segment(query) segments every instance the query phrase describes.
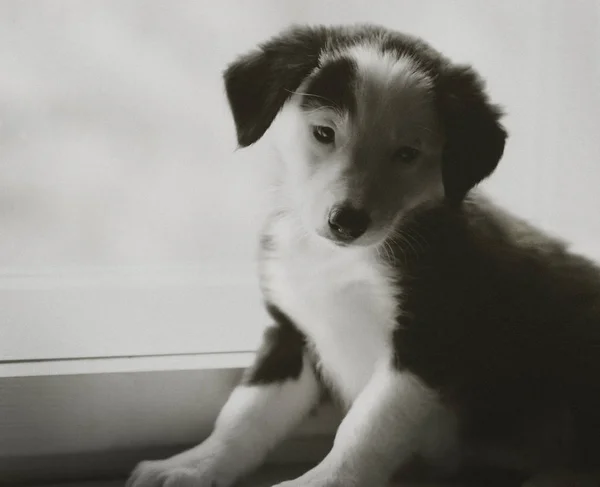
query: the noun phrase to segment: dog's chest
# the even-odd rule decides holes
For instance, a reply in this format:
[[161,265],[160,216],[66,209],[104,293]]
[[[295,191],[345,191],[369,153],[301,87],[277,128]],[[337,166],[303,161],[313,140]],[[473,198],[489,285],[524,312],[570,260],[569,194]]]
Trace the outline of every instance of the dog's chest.
[[391,338],[397,311],[397,290],[386,273],[385,267],[364,250],[358,251],[331,247],[302,240],[279,238],[271,255],[264,262],[264,282],[268,298],[288,315],[308,338],[316,353],[323,376],[347,404],[353,401],[366,384],[372,374],[377,361],[390,359],[392,351]]

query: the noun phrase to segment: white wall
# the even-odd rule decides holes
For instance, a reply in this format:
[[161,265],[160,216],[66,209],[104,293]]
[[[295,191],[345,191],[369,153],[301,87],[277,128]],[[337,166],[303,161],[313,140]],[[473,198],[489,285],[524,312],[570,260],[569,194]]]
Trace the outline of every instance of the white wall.
[[[253,258],[263,187],[260,182],[265,147],[236,152],[233,126],[224,98],[220,72],[232,58],[292,22],[331,23],[371,21],[420,35],[456,60],[473,63],[486,78],[492,97],[507,108],[506,124],[511,134],[504,161],[488,185],[490,191],[510,208],[570,240],[600,259],[600,222],[597,189],[600,182],[600,5],[596,0],[514,0],[499,2],[466,1],[376,0],[239,1],[151,0],[4,0],[0,10],[0,360],[219,351],[229,343],[237,350],[253,347],[264,319],[256,292]],[[213,283],[215,276],[239,283],[202,293],[203,283]],[[186,290],[173,299],[174,284]]]

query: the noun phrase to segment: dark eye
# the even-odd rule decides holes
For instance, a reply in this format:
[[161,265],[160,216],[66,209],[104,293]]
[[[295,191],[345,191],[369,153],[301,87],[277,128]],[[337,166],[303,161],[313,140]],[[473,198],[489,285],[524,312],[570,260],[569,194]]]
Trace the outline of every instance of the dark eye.
[[403,146],[396,151],[394,155],[394,159],[401,163],[408,164],[412,163],[417,159],[420,154],[419,150],[412,147],[407,146]]
[[325,126],[313,126],[313,135],[315,139],[319,142],[323,144],[332,144],[335,140],[335,131],[331,127]]

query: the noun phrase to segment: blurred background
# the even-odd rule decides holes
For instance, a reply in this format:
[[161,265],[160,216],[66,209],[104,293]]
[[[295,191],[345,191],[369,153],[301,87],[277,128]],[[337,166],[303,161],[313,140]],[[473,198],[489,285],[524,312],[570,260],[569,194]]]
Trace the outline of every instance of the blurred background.
[[[594,0],[512,0],[503,2],[395,0],[257,1],[73,0],[3,0],[0,4],[0,295],[1,359],[191,352],[213,349],[198,343],[219,338],[201,326],[219,326],[224,334],[216,349],[251,349],[262,325],[254,278],[254,254],[261,213],[267,151],[263,144],[237,152],[233,125],[224,96],[221,73],[228,61],[292,23],[374,22],[421,36],[456,61],[472,63],[487,81],[492,98],[506,108],[510,138],[503,161],[495,175],[484,185],[500,202],[539,225],[572,241],[576,248],[600,259],[600,146],[597,133],[600,126],[600,4]],[[161,309],[153,308],[172,284],[191,292],[175,304],[170,297]],[[144,345],[119,336],[142,330],[152,330]],[[126,292],[152,285],[154,290],[137,301]],[[221,284],[213,299],[197,290]],[[178,341],[173,341],[172,327],[179,327]],[[100,299],[99,289],[115,294]],[[235,329],[241,318],[250,323]],[[230,309],[219,318],[219,307]],[[58,287],[66,292],[55,298]]]
[[0,270],[15,271],[98,266],[159,266],[231,260],[244,264],[253,256],[256,207],[262,188],[256,180],[258,151],[235,153],[233,127],[224,98],[220,75],[227,62],[292,22],[329,23],[371,21],[420,35],[455,60],[472,63],[487,80],[492,97],[506,107],[511,137],[503,164],[489,185],[501,200],[517,211],[579,243],[600,244],[600,221],[591,210],[598,206],[597,187],[600,181],[599,124],[599,5],[595,0],[562,1],[540,0],[494,2],[464,1],[323,1],[233,0],[209,1],[105,0],[2,0],[0,8]]
[[0,7],[0,270],[13,271],[99,266],[163,266],[231,259],[244,263],[253,256],[256,207],[262,189],[256,180],[258,152],[234,154],[235,138],[219,75],[228,61],[292,22],[331,23],[371,21],[420,35],[454,59],[474,64],[487,80],[492,97],[506,107],[511,138],[504,160],[489,186],[503,202],[531,219],[580,243],[600,244],[600,220],[591,209],[598,207],[597,185],[600,181],[599,124],[599,3],[593,0],[565,1],[541,0],[493,2],[465,1],[241,1],[87,0],[83,2],[59,0],[3,0]]
[[[376,22],[423,37],[454,60],[473,64],[487,81],[492,98],[506,108],[510,138],[503,161],[495,175],[484,185],[501,203],[543,227],[572,241],[578,249],[600,259],[600,223],[599,210],[600,150],[597,133],[600,126],[600,4],[594,0],[513,0],[501,2],[396,0],[259,1],[122,0],[3,0],[0,4],[0,305],[1,359],[169,353],[252,348],[262,324],[254,277],[254,255],[265,187],[266,147],[262,144],[237,152],[233,125],[224,96],[221,74],[227,62],[292,23]],[[117,336],[152,329],[144,345]],[[164,295],[175,284],[189,294],[175,303]],[[223,341],[212,346],[206,340],[219,339],[211,327],[224,329]],[[222,283],[211,300],[200,290]],[[143,297],[126,297],[133,287],[147,289]],[[181,331],[174,342],[171,326]],[[236,329],[241,318],[250,323]],[[168,301],[158,310],[156,300]],[[230,310],[220,318],[222,305]],[[56,299],[57,287],[65,291]]]
[[[266,323],[255,275],[254,251],[261,218],[269,150],[264,143],[236,152],[234,128],[224,96],[221,73],[229,61],[292,23],[325,23],[373,22],[421,36],[455,61],[473,64],[485,79],[493,100],[505,107],[510,140],[498,171],[483,187],[505,206],[543,228],[572,242],[576,249],[600,261],[600,3],[596,0],[505,0],[499,3],[474,0],[179,0],[0,0],[0,483],[8,474],[31,475],[34,456],[62,475],[67,471],[55,456],[194,442],[208,431],[239,372],[210,372],[246,365]],[[95,461],[68,463],[73,472],[85,463],[87,475],[100,464]],[[121,475],[133,463],[120,459]],[[115,470],[116,457],[104,464]]]

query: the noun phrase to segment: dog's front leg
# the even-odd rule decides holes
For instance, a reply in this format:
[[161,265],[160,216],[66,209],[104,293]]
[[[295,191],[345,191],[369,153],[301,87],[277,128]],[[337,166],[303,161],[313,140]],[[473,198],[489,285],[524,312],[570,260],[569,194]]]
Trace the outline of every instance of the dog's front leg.
[[295,331],[284,327],[274,327],[267,331],[263,344],[253,367],[247,371],[243,381],[233,392],[218,416],[213,433],[201,444],[176,456],[164,460],[142,462],[134,471],[127,483],[127,487],[228,487],[242,476],[260,465],[271,449],[287,436],[318,402],[320,387],[311,365],[305,356],[304,341]]
[[412,454],[423,447],[423,434],[426,430],[430,419],[439,417],[440,406],[434,393],[425,386],[412,374],[396,370],[390,362],[379,365],[369,383],[357,398],[339,427],[332,450],[320,464],[299,478],[279,484],[277,487],[377,487],[386,484],[393,475],[395,470],[410,460]]

